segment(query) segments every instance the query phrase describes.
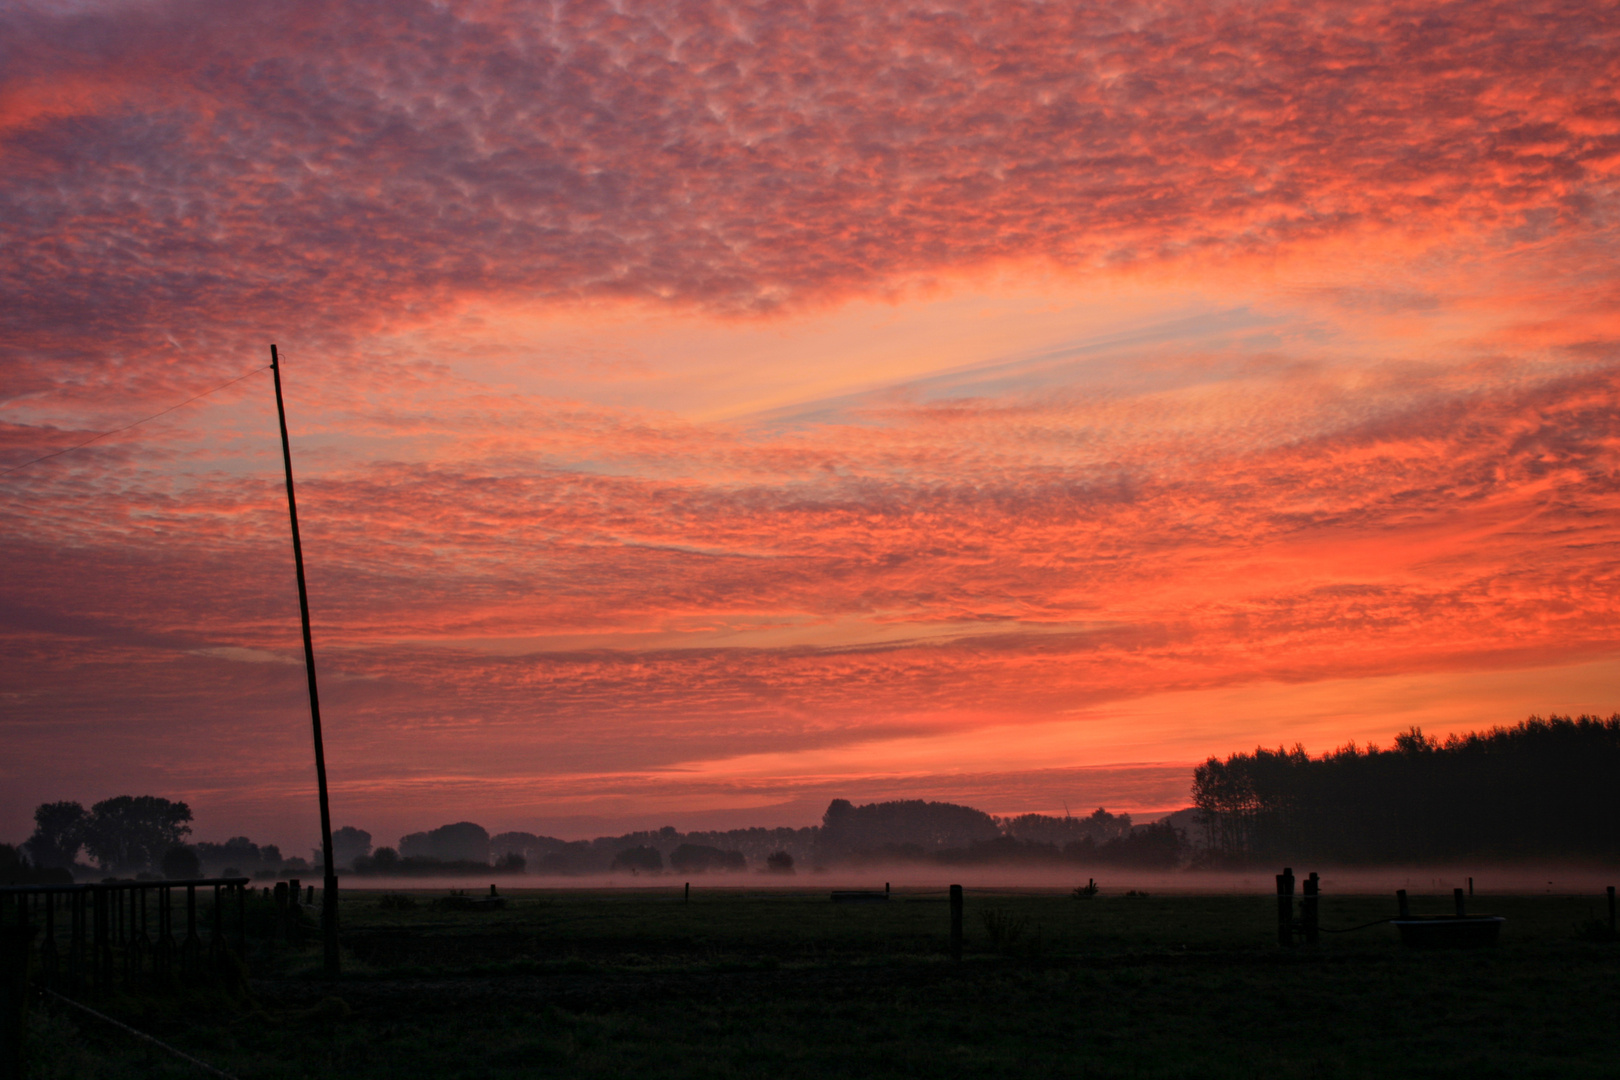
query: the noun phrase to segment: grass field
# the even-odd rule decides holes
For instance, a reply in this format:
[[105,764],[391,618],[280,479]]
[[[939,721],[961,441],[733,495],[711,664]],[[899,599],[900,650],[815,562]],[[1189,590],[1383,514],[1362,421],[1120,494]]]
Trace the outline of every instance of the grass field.
[[[825,890],[698,889],[686,904],[677,889],[512,892],[502,912],[450,912],[433,909],[425,892],[411,910],[384,909],[376,894],[348,893],[343,902],[345,977],[335,986],[320,978],[316,943],[255,954],[246,991],[107,1000],[105,1010],[242,1079],[264,1077],[1260,1077],[1612,1077],[1620,1075],[1620,948],[1590,923],[1605,912],[1601,896],[1478,896],[1470,910],[1506,915],[1504,938],[1494,949],[1428,953],[1403,950],[1390,926],[1325,937],[1319,948],[1281,949],[1276,943],[1272,896],[1108,895],[1076,900],[1065,892],[969,890],[966,908],[967,954],[960,964],[947,958],[948,906],[941,890],[898,891],[888,904],[834,905]],[[201,1072],[63,1005],[40,1006],[32,1017],[36,1077],[202,1076]],[[1393,897],[1327,897],[1321,910],[1324,927],[1344,927],[1392,915]],[[1447,911],[1450,897],[1414,898],[1415,910]]]

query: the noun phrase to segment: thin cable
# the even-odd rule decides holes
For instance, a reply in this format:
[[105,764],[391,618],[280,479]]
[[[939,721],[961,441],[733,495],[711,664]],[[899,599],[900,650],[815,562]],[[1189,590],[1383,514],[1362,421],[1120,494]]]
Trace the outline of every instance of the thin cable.
[[224,1072],[174,1047],[68,997],[46,988],[40,988],[43,993],[85,1012],[90,1015],[158,1047],[213,1075],[229,1080],[237,1080],[232,1075]]
[[86,446],[109,436],[120,433],[160,417],[179,408],[224,389],[266,369],[268,365],[254,369],[240,376],[161,411],[112,431],[104,432],[82,442],[66,448],[0,471],[0,477]]

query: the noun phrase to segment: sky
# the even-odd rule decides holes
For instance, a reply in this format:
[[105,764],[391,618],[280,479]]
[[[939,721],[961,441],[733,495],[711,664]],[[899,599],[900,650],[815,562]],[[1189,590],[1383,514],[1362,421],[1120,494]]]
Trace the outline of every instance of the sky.
[[[569,837],[640,828],[812,824],[830,799],[949,798],[996,813],[1161,812],[1188,805],[1194,764],[1257,746],[1384,743],[1412,724],[1441,736],[1552,713],[1620,712],[1616,511],[1620,501],[1620,6],[1582,2],[692,2],[11,1],[0,8],[0,740],[0,840],[22,840],[37,802],[151,793],[189,802],[199,840],[244,833],[300,852],[318,836],[301,638],[268,351],[281,349],[335,819],[379,840],[460,819]],[[226,388],[83,448],[23,465],[246,376]]]

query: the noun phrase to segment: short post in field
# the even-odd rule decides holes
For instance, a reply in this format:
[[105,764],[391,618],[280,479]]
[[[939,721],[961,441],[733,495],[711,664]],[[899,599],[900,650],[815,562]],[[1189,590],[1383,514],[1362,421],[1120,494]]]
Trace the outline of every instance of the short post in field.
[[686,882],[684,886],[683,903],[690,903],[690,882]]
[[1403,919],[1409,918],[1410,914],[1410,909],[1408,897],[1406,890],[1402,889],[1396,892],[1398,907],[1398,916]]
[[1291,868],[1285,867],[1283,873],[1276,876],[1277,899],[1278,939],[1280,946],[1290,947],[1294,944],[1293,937],[1293,917],[1295,877]]
[[1317,945],[1318,939],[1319,875],[1312,871],[1304,883],[1304,896],[1301,903],[1302,926],[1304,939],[1307,945]]
[[954,961],[961,961],[963,953],[963,890],[961,885],[954,884],[950,885],[950,944],[951,956]]
[[1466,916],[1466,903],[1464,890],[1461,888],[1454,888],[1453,892],[1456,917],[1461,918]]
[[1474,880],[1472,876],[1467,877],[1467,893],[1468,897],[1472,898],[1474,894]]
[[1609,930],[1612,936],[1617,932],[1616,918],[1616,887],[1612,885],[1607,887],[1608,918]]

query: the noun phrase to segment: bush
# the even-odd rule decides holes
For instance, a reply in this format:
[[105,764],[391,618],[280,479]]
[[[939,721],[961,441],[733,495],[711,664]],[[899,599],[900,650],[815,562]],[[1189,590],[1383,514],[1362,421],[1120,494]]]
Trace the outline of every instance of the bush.
[[995,951],[1008,955],[1012,954],[1015,946],[1028,924],[1026,917],[1012,915],[1000,909],[991,908],[981,911],[981,919],[992,947]]
[[614,857],[610,869],[615,870],[629,870],[633,873],[641,871],[658,872],[663,869],[663,857],[657,849],[642,844],[621,851]]
[[186,845],[174,845],[163,855],[160,866],[164,878],[170,880],[179,880],[201,878],[201,864],[195,849]]
[[746,869],[746,860],[741,852],[723,850],[712,846],[683,843],[670,855],[670,867],[679,872],[703,873],[710,870],[739,871]]
[[782,874],[794,874],[794,860],[790,853],[779,850],[768,855],[766,861],[767,872]]

